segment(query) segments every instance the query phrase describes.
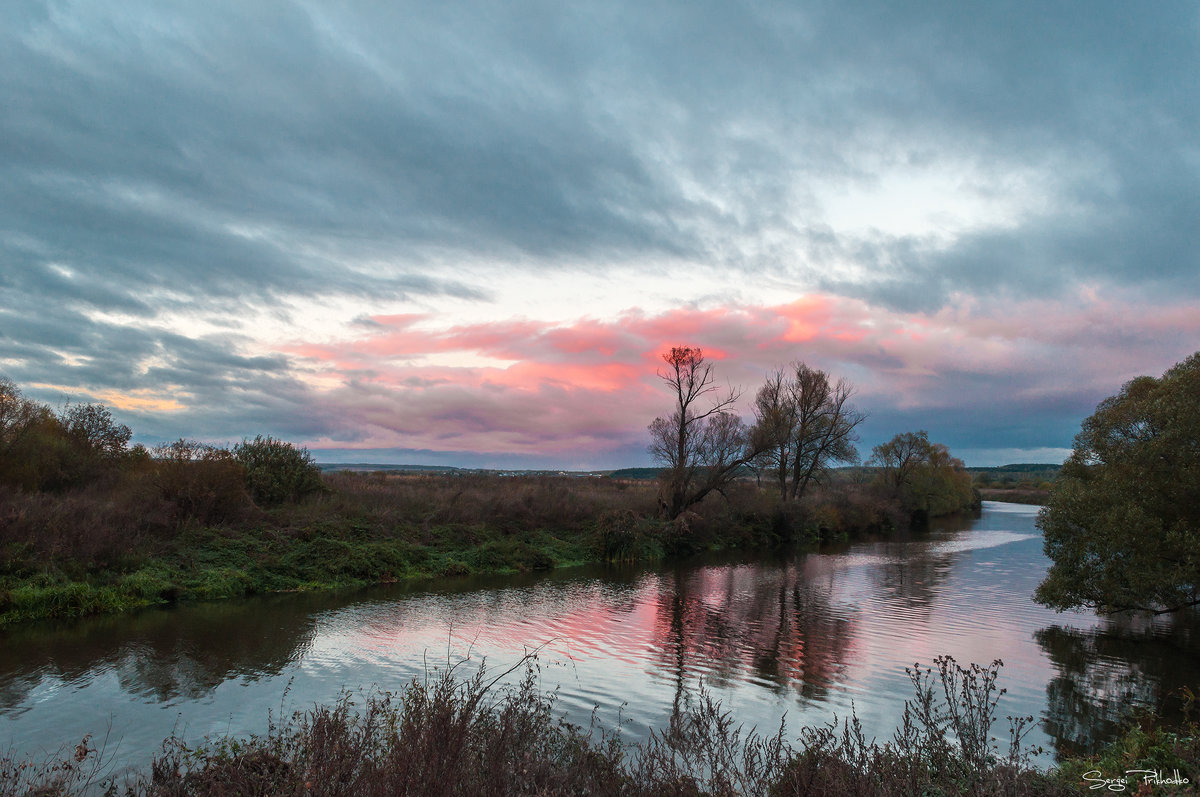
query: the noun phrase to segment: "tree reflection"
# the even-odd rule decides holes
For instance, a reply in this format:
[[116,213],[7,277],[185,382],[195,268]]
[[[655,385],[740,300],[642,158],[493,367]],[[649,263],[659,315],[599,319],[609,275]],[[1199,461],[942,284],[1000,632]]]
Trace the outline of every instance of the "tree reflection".
[[1051,659],[1056,674],[1047,685],[1046,732],[1055,740],[1058,755],[1088,754],[1119,734],[1121,727],[1140,710],[1151,710],[1168,722],[1182,720],[1182,705],[1178,690],[1185,686],[1195,690],[1200,686],[1196,667],[1200,629],[1200,613],[1190,612],[1170,618],[1131,613],[1108,618],[1101,627],[1083,630],[1055,625],[1035,632],[1035,639]]
[[824,695],[848,660],[855,626],[849,611],[832,605],[829,578],[811,578],[795,563],[779,567],[735,566],[675,571],[660,584],[655,618],[656,662],[675,679],[677,692],[685,689],[688,679],[700,676],[719,686],[753,678],[815,699]]
[[893,545],[881,546],[888,560],[883,563],[870,567],[871,579],[882,602],[909,610],[919,610],[921,615],[929,614],[941,592],[944,583],[952,572],[956,558],[961,558],[961,554],[949,553],[931,553],[928,547]]
[[123,691],[157,701],[200,697],[229,678],[241,675],[253,677],[278,674],[307,645],[312,633],[312,615],[330,599],[324,596],[289,595],[233,602],[214,602],[170,610],[148,610],[135,614],[91,619],[58,627],[41,624],[14,629],[0,648],[0,713],[19,708],[34,690],[48,678],[79,685],[107,671],[113,673]]

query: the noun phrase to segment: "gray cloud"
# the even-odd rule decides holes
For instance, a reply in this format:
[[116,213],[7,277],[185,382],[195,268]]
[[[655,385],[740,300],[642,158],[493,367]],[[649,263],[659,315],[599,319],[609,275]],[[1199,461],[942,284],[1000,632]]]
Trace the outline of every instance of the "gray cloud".
[[[501,10],[488,4],[90,3],[10,4],[0,11],[0,353],[17,379],[129,389],[174,382],[199,397],[196,424],[215,433],[259,419],[275,423],[312,399],[282,358],[239,357],[238,309],[294,297],[415,297],[445,295],[487,301],[489,289],[449,275],[444,264],[466,259],[547,271],[674,258],[737,279],[764,274],[904,309],[936,310],[954,290],[1003,298],[1062,295],[1080,279],[1178,299],[1200,289],[1195,220],[1200,217],[1199,11],[1184,1],[1149,5],[873,3],[515,4]],[[1016,195],[1022,216],[941,242],[916,235],[846,232],[828,224],[820,186],[870,187],[891,166],[972,163],[980,192],[1005,193],[1011,169],[1043,175],[1046,205]],[[191,338],[152,327],[163,308],[190,309],[229,319],[230,335]],[[285,422],[314,434],[339,427],[319,412]],[[139,326],[95,320],[97,311],[143,319]],[[863,268],[852,278],[832,268],[846,261]]]
[[[985,233],[947,251],[913,259],[910,241],[839,241],[838,250],[879,265],[881,296],[896,279],[923,281],[925,295],[941,296],[945,282],[974,286],[1003,257],[1013,285],[1047,271],[1124,278],[1150,261],[1156,279],[1194,284],[1195,254],[1179,222],[1197,217],[1196,107],[1185,87],[1198,59],[1194,7],[1166,4],[1134,12],[1095,6],[965,9],[954,6],[730,5],[569,9],[528,4],[499,14],[469,5],[328,8],[295,4],[120,7],[80,3],[5,22],[3,145],[5,229],[21,234],[4,252],[21,269],[56,260],[108,278],[200,294],[471,291],[421,275],[423,254],[434,248],[558,261],[668,253],[721,267],[763,265],[760,258],[737,256],[757,235],[778,228],[810,240],[821,229],[788,213],[821,210],[795,186],[813,178],[870,181],[879,162],[962,155],[1002,168],[1055,158],[1087,160],[1114,188],[1103,198],[1091,182],[1058,186],[1070,209],[1049,208],[1018,230]],[[375,254],[396,261],[366,281],[337,263]],[[807,247],[814,268],[822,266],[820,247]],[[688,192],[691,182],[722,204]],[[96,293],[93,300],[110,305],[120,297]]]

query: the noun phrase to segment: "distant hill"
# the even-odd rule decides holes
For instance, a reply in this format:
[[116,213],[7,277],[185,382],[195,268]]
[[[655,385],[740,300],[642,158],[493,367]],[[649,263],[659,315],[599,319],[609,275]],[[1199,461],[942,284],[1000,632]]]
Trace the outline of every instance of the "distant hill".
[[1011,464],[999,466],[983,467],[967,467],[968,471],[990,472],[997,473],[1039,473],[1050,472],[1057,473],[1061,468],[1061,464],[1035,463],[1022,463],[1018,464]]
[[451,466],[373,463],[316,463],[322,472],[348,471],[373,473],[382,472],[397,474],[493,475],[508,476],[561,476],[598,478],[607,475],[608,471],[571,471],[551,469],[467,468]]
[[644,480],[652,480],[657,478],[662,471],[662,468],[650,467],[641,467],[637,468],[627,468],[615,470],[608,473],[609,477],[615,479]]
[[[639,467],[625,468],[609,471],[576,471],[521,469],[498,469],[466,468],[437,465],[363,463],[318,463],[318,467],[325,472],[347,471],[366,472],[467,474],[482,473],[509,475],[539,475],[604,476],[615,479],[636,480],[655,480],[663,471],[657,467]],[[1042,463],[1019,463],[999,466],[979,467],[966,467],[969,473],[987,476],[996,481],[1052,481],[1061,469],[1061,465]],[[833,469],[838,472],[852,473],[863,466],[852,466]],[[748,469],[743,477],[748,477],[752,474]]]
[[1022,463],[993,467],[967,467],[967,472],[971,474],[975,482],[981,489],[988,487],[1010,489],[1021,487],[1036,487],[1044,491],[1048,490],[1048,485],[1055,481],[1061,469],[1061,465],[1050,464]]

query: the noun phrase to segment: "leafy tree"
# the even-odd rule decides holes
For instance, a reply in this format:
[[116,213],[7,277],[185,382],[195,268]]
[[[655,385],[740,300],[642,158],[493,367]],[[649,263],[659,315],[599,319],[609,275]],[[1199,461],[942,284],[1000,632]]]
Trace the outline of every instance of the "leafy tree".
[[11,380],[0,376],[0,482],[30,490],[56,489],[84,483],[100,475],[103,465],[112,464],[124,457],[131,434],[129,427],[115,422],[109,409],[101,404],[82,404],[69,406],[57,416],[48,406],[26,399]]
[[929,458],[932,446],[926,431],[922,430],[915,433],[907,432],[898,434],[889,441],[873,447],[871,464],[880,469],[883,481],[897,491],[901,491],[911,483],[914,473]]
[[931,442],[926,431],[899,433],[889,441],[874,447],[870,464],[878,468],[878,480],[899,499],[904,509],[915,516],[929,518],[963,510],[976,504],[976,494],[963,462],[952,456],[945,445]]
[[244,440],[233,448],[234,459],[245,468],[247,486],[255,502],[263,506],[298,500],[323,489],[320,472],[307,449],[267,436],[258,435],[252,440]]
[[54,489],[64,486],[71,482],[73,451],[62,424],[49,407],[25,398],[11,380],[0,376],[0,483],[28,490]]
[[664,467],[660,510],[672,520],[714,491],[720,492],[736,475],[749,458],[746,451],[747,431],[743,422],[731,409],[741,395],[737,390],[719,392],[714,380],[711,363],[705,361],[701,349],[694,347],[674,347],[662,356],[668,368],[658,374],[673,393],[675,407],[669,416],[656,418],[648,427],[652,441],[647,449]]
[[20,391],[12,380],[7,377],[0,376],[0,442],[7,441],[10,430],[16,422],[22,410],[22,405],[25,403]]
[[1118,394],[1101,402],[1076,435],[1072,456],[1065,462],[1037,522],[1044,533],[1046,553],[1054,563],[1034,595],[1037,601],[1058,609],[1086,606],[1106,611],[1141,609],[1162,613],[1200,604],[1200,351],[1170,369],[1159,379],[1143,376],[1126,383]]

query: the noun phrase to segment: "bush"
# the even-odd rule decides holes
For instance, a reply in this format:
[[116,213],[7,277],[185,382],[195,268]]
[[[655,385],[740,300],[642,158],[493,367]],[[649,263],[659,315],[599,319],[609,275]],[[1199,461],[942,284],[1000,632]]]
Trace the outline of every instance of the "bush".
[[233,447],[233,456],[245,471],[246,486],[255,502],[261,506],[270,506],[300,499],[323,490],[320,471],[306,448],[297,448],[293,444],[266,436],[258,435],[252,440],[245,440]]
[[157,447],[155,451],[155,466],[152,478],[161,496],[174,503],[178,519],[190,519],[203,524],[232,522],[243,518],[254,508],[246,489],[244,468],[228,450],[190,440],[181,439],[173,443]]
[[105,466],[119,461],[125,453],[131,433],[128,427],[115,421],[109,409],[100,403],[69,406],[58,416],[46,405],[26,399],[11,380],[0,376],[0,484],[15,486],[29,491],[56,490],[93,482],[105,474]]

